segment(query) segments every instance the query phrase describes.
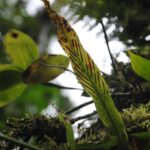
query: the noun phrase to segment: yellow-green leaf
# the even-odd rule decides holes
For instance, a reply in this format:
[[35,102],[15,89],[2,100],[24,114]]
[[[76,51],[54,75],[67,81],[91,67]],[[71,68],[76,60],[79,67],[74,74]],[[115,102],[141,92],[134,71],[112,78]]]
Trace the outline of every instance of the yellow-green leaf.
[[21,71],[19,67],[15,65],[11,64],[0,64],[0,71],[12,70],[15,71]]
[[75,146],[75,141],[73,131],[72,126],[67,116],[63,114],[60,114],[59,117],[60,120],[64,125],[66,129],[67,137],[67,141],[70,148],[70,150],[75,150],[76,149]]
[[149,140],[150,138],[150,131],[145,131],[141,132],[137,132],[129,134],[130,137],[133,138],[139,139],[142,140],[142,139],[145,140]]
[[5,49],[7,53],[13,64],[17,65],[18,66],[23,70],[27,68],[27,66],[34,62],[39,56],[38,51],[38,49],[36,43],[27,35],[26,34],[14,29],[12,29],[5,35],[4,39],[4,43]]
[[5,89],[15,85],[19,82],[20,82],[22,78],[21,77],[21,73],[17,71],[9,70],[5,70],[7,71],[0,71],[0,90],[5,90]]
[[148,81],[150,81],[150,60],[148,60],[131,52],[132,51],[128,51],[130,57],[131,63],[131,65],[135,73],[141,77]]
[[19,68],[11,64],[0,64],[0,107],[5,105],[16,98],[25,90],[26,86],[26,85],[22,83],[22,76]]
[[26,89],[26,85],[22,83],[19,83],[15,84],[15,85],[8,88],[4,90],[0,90],[0,107],[1,107],[16,99],[17,97],[21,95],[24,90]]
[[23,78],[24,82],[29,83],[46,83],[51,80],[52,80],[58,76],[65,71],[65,67],[67,69],[69,62],[69,58],[65,56],[61,55],[43,55],[42,57],[28,67],[23,74]]
[[83,48],[76,33],[75,32],[63,17],[59,16],[57,13],[52,10],[51,9],[47,0],[44,0],[44,2],[50,18],[57,26],[57,31],[58,39],[60,43],[64,50],[71,60],[71,64],[79,82],[80,82],[84,89],[93,99],[98,113],[100,118],[105,126],[109,128],[118,139],[119,144],[123,146],[123,148],[128,148],[124,146],[128,144],[128,139],[127,134],[125,130],[124,124],[121,117],[116,108],[113,102],[109,92],[109,89],[104,79],[100,73],[100,71],[90,56]]
[[21,73],[20,67],[19,69],[17,66],[16,66],[12,64],[0,64],[0,90],[2,90],[11,86],[14,85],[22,80]]

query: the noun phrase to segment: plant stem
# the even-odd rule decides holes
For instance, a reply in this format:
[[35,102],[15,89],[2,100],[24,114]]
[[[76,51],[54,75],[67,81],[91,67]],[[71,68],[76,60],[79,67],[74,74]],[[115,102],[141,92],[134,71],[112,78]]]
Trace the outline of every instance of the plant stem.
[[84,119],[88,118],[98,113],[96,112],[98,111],[92,111],[94,112],[81,116],[80,116],[76,118],[70,120],[71,124],[73,124],[78,121]]
[[75,107],[65,112],[65,114],[69,115],[70,114],[88,105],[93,103],[93,100],[91,100],[87,102],[77,106],[78,107]]
[[41,61],[40,60],[39,64],[46,67],[55,68],[61,69],[69,72],[75,75],[74,72],[66,68],[61,66],[53,65],[46,64]]
[[62,89],[75,90],[82,90],[83,92],[83,89],[70,87],[66,87],[52,83],[45,83],[42,85],[53,87]]
[[[93,103],[93,100],[91,100],[89,101],[77,106],[78,107],[75,107],[65,112],[66,115],[68,115],[84,107]],[[128,96],[132,95],[130,94],[132,93],[114,93],[110,96],[115,97]]]
[[1,132],[0,135],[0,139],[1,139],[14,144],[28,148],[32,150],[43,150],[35,146],[29,144],[22,141],[20,141],[14,138],[10,137],[6,135],[3,135]]
[[112,62],[112,66],[113,66],[115,72],[117,73],[117,68],[115,64],[114,59],[110,50],[108,39],[108,38],[105,27],[101,18],[100,23],[101,23],[104,34],[105,39],[108,51]]

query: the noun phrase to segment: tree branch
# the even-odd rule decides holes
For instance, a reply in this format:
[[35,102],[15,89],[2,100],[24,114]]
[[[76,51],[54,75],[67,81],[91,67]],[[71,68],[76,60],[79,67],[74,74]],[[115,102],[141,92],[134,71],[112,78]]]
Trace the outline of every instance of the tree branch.
[[105,27],[101,18],[100,23],[101,23],[104,34],[105,39],[108,51],[112,62],[112,66],[113,66],[115,72],[117,73],[117,68],[115,64],[113,56],[110,50],[108,39],[108,38]]
[[[75,107],[65,112],[66,115],[68,115],[84,107],[93,103],[93,100],[91,100],[89,101],[77,106],[78,107]],[[110,96],[115,97],[129,96],[133,94],[129,92],[127,93],[114,93]]]
[[89,118],[94,115],[97,114],[97,111],[92,111],[94,112],[81,116],[80,116],[76,118],[70,120],[71,124],[73,124],[78,121],[84,119]]
[[25,147],[26,148],[28,148],[32,150],[42,150],[42,149],[35,146],[29,144],[22,141],[20,141],[16,139],[5,135],[1,133],[0,134],[0,139],[1,139],[14,144]]
[[64,67],[60,66],[52,65],[46,64],[41,61],[40,60],[39,64],[46,67],[55,68],[61,69],[66,71],[70,72],[75,75],[76,74],[72,71]]
[[93,103],[93,100],[91,100],[87,102],[77,106],[78,107],[75,107],[65,112],[65,114],[69,115],[70,114],[88,105]]
[[82,91],[84,90],[79,88],[67,87],[63,86],[52,83],[45,83],[42,85],[53,87],[62,89],[75,90],[82,90]]

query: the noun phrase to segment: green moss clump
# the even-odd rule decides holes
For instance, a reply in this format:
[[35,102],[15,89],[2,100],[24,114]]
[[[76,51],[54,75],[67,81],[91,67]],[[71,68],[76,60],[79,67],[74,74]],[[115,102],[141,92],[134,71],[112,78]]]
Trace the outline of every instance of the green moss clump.
[[124,109],[123,110],[122,117],[126,126],[126,127],[129,132],[132,131],[130,132],[150,130],[150,102],[146,104],[141,104],[137,107],[130,106],[132,107]]
[[[8,134],[10,136],[17,139],[22,140],[29,143],[33,144],[45,149],[47,146],[47,148],[54,147],[55,150],[67,149],[67,145],[66,130],[64,126],[59,120],[58,118],[54,118],[43,115],[36,114],[38,115],[33,115],[23,118],[20,119],[16,118],[10,118],[7,120]],[[8,143],[4,146],[8,149],[16,148],[15,147],[15,145],[13,145],[9,143]]]

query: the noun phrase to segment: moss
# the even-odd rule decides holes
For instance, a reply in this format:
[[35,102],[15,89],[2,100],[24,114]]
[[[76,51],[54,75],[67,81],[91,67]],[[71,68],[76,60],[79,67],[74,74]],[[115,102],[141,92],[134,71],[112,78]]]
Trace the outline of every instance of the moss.
[[[51,147],[58,147],[54,149],[61,149],[61,147],[64,148],[67,142],[66,134],[66,130],[64,126],[59,120],[58,118],[54,118],[42,115],[32,115],[34,116],[30,116],[20,119],[16,118],[12,118],[8,119],[7,124],[8,128],[8,132],[9,136],[13,137],[17,139],[20,139],[24,141],[34,143],[39,146],[49,145]],[[14,148],[13,145],[8,144],[7,148],[12,149],[10,148]]]
[[[130,108],[123,109],[122,113],[121,113],[123,121],[124,121],[126,129],[128,133],[128,134],[133,133],[140,133],[143,131],[149,131],[150,129],[150,102],[146,104],[140,104],[139,106],[135,107],[131,106]],[[80,132],[80,137],[76,142],[79,144],[91,144],[104,143],[105,141],[109,141],[112,137],[110,136],[112,136],[109,130],[105,128],[102,124],[98,118],[98,121],[92,124],[91,126],[87,128],[84,123],[82,125],[82,122],[78,128],[78,129]]]
[[122,117],[126,126],[126,127],[129,132],[133,132],[139,130],[137,131],[150,130],[150,102],[146,104],[141,104],[137,107],[130,106],[132,107],[125,109],[123,109]]

